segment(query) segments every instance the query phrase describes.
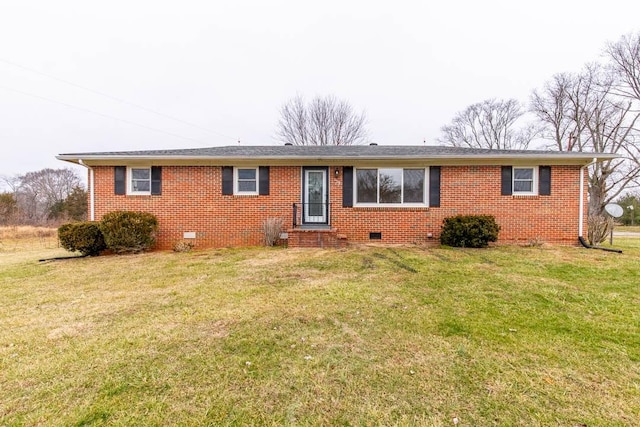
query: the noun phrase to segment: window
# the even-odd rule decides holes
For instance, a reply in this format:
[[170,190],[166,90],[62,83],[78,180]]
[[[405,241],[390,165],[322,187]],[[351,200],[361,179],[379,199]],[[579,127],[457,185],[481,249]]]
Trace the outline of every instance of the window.
[[377,169],[358,169],[356,172],[356,177],[357,193],[356,197],[357,203],[377,203]]
[[404,203],[425,203],[425,190],[424,186],[425,178],[425,171],[422,169],[403,169],[403,199]]
[[129,168],[129,181],[128,179],[129,187],[128,194],[151,194],[151,168]]
[[269,166],[251,167],[244,167],[222,166],[221,171],[221,189],[223,195],[269,195],[270,186],[269,177]]
[[234,194],[258,194],[258,168],[235,168],[234,181]]
[[425,205],[426,196],[425,177],[425,169],[382,168],[378,169],[357,169],[355,175],[356,203],[362,205]]
[[119,195],[162,195],[162,166],[140,167],[114,166],[114,194]]
[[536,189],[537,169],[533,167],[513,167],[513,195],[532,195],[536,194]]

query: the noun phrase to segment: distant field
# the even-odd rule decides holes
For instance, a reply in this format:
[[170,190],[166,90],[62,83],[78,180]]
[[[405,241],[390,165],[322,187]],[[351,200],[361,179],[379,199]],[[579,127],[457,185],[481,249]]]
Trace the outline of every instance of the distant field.
[[57,237],[57,229],[48,227],[19,226],[4,226],[0,228],[0,240],[12,239],[15,240],[22,240],[32,238],[36,238]]
[[93,425],[395,425],[452,426],[456,416],[462,426],[637,425],[640,418],[640,239],[615,238],[623,254],[568,247],[502,247],[480,250],[404,247],[361,247],[344,250],[232,249],[182,253],[164,252],[127,256],[108,256],[39,263],[38,258],[65,255],[53,237],[0,238],[0,425],[88,426]]
[[615,226],[615,231],[633,232],[640,233],[640,226]]

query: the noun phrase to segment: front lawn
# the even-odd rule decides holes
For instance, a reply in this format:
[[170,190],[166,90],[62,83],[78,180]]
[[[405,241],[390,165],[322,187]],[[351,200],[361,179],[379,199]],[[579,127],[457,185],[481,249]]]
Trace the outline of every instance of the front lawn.
[[181,253],[163,252],[126,256],[109,256],[40,263],[36,259],[65,254],[53,244],[38,239],[27,245],[4,240],[0,249],[0,425],[408,425],[451,426],[456,416],[460,425],[632,425],[640,423],[640,239],[615,238],[624,255],[570,247],[501,247],[482,250],[364,247],[343,250],[231,249]]

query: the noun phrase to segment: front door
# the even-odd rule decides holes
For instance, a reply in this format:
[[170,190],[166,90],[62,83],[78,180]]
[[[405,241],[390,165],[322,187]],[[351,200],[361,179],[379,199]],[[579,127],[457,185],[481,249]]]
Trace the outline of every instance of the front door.
[[327,213],[328,209],[327,198],[327,168],[318,168],[312,169],[304,169],[303,202],[303,222],[306,224],[327,224]]

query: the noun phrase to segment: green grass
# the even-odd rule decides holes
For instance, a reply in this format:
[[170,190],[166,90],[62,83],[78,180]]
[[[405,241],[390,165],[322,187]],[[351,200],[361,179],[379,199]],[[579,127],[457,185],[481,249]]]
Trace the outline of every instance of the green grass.
[[54,244],[37,241],[32,244],[4,243],[0,250],[0,425],[405,425],[450,426],[456,416],[462,425],[634,425],[640,417],[640,239],[615,238],[624,254],[565,247],[500,247],[481,250],[363,247],[337,251],[269,249],[216,250],[186,253],[165,252],[126,256],[110,256],[38,263],[37,258],[64,254]]

